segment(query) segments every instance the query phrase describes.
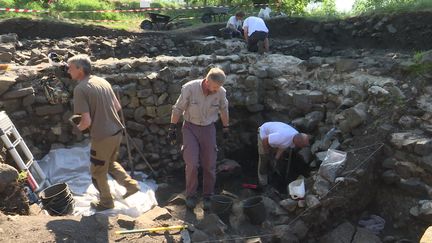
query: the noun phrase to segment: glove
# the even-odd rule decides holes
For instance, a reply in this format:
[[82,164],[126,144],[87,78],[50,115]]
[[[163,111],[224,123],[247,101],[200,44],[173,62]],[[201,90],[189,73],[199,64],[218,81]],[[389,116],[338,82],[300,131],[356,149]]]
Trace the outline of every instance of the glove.
[[175,145],[177,141],[177,135],[176,128],[176,124],[172,123],[171,122],[168,132],[168,139],[171,145]]
[[227,127],[223,127],[223,139],[225,139],[225,140],[229,138],[229,126],[225,126]]

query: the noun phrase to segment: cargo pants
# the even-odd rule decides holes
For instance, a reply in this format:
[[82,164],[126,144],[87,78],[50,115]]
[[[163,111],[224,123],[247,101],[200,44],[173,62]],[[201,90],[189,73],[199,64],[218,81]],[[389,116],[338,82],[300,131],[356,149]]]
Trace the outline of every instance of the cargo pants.
[[129,191],[139,187],[138,183],[130,177],[121,165],[116,161],[122,137],[122,133],[117,134],[101,140],[91,140],[90,163],[91,161],[90,170],[93,184],[100,193],[100,205],[107,207],[113,207],[114,205],[113,200],[108,183],[108,179],[107,177],[108,173],[121,185],[125,187]]

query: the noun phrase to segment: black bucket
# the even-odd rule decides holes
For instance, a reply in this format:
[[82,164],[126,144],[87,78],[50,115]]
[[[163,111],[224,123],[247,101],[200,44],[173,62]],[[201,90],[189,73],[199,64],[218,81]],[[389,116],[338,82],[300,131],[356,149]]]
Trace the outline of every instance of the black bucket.
[[265,220],[267,215],[265,206],[264,205],[262,197],[258,196],[254,197],[252,197],[247,199],[243,201],[243,210],[244,214],[248,217],[250,222],[253,224],[259,225],[260,224]]
[[39,196],[42,202],[43,208],[48,211],[51,216],[60,216],[70,214],[73,212],[74,206],[74,200],[70,191],[66,183],[59,183],[61,184],[56,184],[49,187],[40,192]]
[[230,216],[233,203],[233,199],[227,196],[223,195],[215,195],[211,197],[211,211],[219,216],[219,217],[223,222],[228,223],[229,223],[229,216]]

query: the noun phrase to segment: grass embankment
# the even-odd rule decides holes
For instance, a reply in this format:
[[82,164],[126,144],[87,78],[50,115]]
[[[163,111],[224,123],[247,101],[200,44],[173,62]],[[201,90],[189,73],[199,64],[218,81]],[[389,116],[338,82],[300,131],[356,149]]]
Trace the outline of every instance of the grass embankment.
[[[0,12],[0,18],[12,18],[16,17],[39,18],[54,20],[73,22],[84,24],[93,24],[102,25],[110,28],[130,30],[140,30],[139,26],[142,21],[147,18],[146,12],[125,12],[115,13],[111,12],[103,13],[72,13],[67,11],[97,10],[130,9],[140,9],[139,1],[118,0],[114,1],[102,0],[57,0],[50,4],[46,4],[47,0],[0,0],[0,7],[5,7],[25,9],[44,10],[48,10],[48,13],[26,13]],[[151,11],[153,12],[170,16],[172,18],[179,15],[183,16],[177,20],[184,21],[190,24],[196,24],[201,23],[202,10],[179,10]],[[174,2],[160,1],[151,3],[150,7],[155,8],[178,8],[182,6]],[[251,13],[254,9],[250,8],[241,10]],[[96,20],[109,20],[114,22],[99,22]],[[220,21],[226,21],[229,16],[227,16]],[[238,8],[229,12],[233,14]]]

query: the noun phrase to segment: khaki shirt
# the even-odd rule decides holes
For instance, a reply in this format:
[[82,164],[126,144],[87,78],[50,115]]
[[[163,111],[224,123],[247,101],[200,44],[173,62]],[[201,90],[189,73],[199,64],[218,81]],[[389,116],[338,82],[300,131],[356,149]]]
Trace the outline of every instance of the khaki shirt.
[[73,96],[74,110],[74,114],[82,114],[88,112],[90,113],[91,120],[90,134],[92,139],[99,140],[112,136],[123,128],[123,127],[118,114],[115,108],[115,102],[116,97],[109,82],[102,78],[94,76],[90,76],[83,80],[79,81],[78,85],[75,87]]
[[209,125],[217,121],[219,111],[221,114],[225,113],[228,117],[228,101],[226,97],[226,90],[222,87],[214,94],[208,95],[204,95],[202,88],[202,79],[191,81],[183,85],[180,96],[178,98],[175,105],[173,107],[173,113],[180,116],[182,113],[185,120],[196,125],[204,126]]

